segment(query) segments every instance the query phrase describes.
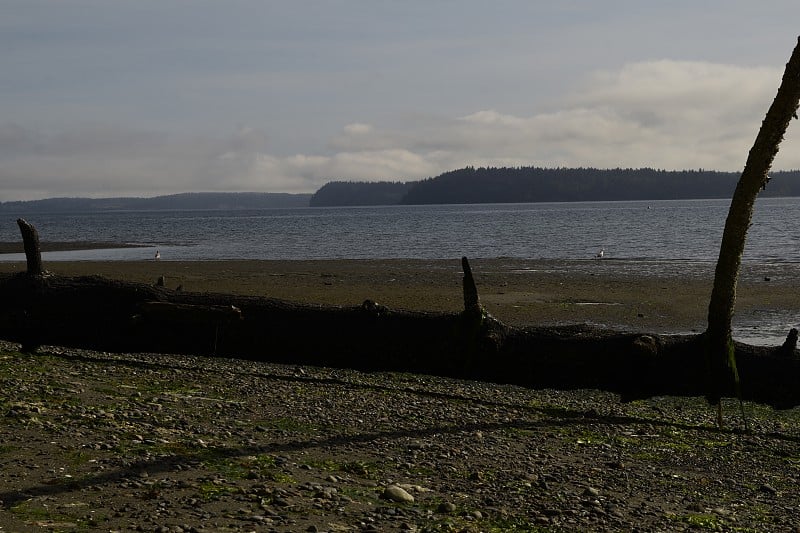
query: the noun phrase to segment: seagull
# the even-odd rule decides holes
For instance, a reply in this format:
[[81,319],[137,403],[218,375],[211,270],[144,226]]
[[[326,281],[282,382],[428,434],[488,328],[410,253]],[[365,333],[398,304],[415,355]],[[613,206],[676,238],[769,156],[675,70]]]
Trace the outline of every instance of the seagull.
[[596,254],[596,258],[598,259],[602,259],[604,256],[604,248],[600,248],[602,249]]
[[155,254],[155,258],[153,258],[157,261],[160,260],[161,256],[160,252],[158,249]]

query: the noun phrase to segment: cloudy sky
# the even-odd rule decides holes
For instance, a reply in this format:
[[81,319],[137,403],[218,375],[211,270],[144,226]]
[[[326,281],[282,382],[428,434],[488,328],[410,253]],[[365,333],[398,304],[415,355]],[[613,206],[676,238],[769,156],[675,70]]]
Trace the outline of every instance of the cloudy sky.
[[[189,191],[312,192],[330,179],[411,181],[465,166],[506,165],[685,168],[740,171],[799,34],[800,1],[674,0],[557,0],[395,0],[0,0],[0,201],[61,196],[144,196]],[[794,121],[774,165],[781,169],[800,169],[800,123]]]

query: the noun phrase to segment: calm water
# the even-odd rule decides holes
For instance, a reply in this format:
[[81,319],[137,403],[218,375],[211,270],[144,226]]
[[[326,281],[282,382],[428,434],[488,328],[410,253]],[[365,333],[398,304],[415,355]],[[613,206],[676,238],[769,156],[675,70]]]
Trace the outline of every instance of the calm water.
[[[668,261],[715,262],[729,200],[699,200],[693,201],[617,202],[370,207],[366,208],[315,208],[251,210],[231,212],[207,211],[109,212],[78,214],[30,214],[25,217],[38,228],[42,240],[65,241],[77,240],[106,241],[148,244],[150,248],[48,253],[45,260],[100,259],[105,260],[150,259],[158,247],[164,260],[382,258],[459,258],[463,255],[476,258],[507,257],[527,259],[588,259],[604,247],[606,258],[639,261]],[[751,263],[800,263],[800,198],[771,198],[758,201],[744,260]],[[20,240],[13,213],[0,217],[0,241]],[[0,255],[0,260],[20,259],[20,254]]]

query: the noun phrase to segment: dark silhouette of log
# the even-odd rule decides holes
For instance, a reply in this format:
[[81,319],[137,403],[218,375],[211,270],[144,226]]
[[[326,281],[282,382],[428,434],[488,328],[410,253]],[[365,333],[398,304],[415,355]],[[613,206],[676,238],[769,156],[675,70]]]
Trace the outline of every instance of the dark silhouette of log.
[[[704,335],[671,337],[614,331],[581,326],[511,328],[486,315],[476,322],[474,313],[435,313],[392,310],[368,300],[361,306],[345,307],[300,304],[267,298],[179,291],[138,283],[117,281],[99,277],[30,276],[26,274],[0,275],[0,338],[30,345],[56,345],[116,352],[188,353],[252,359],[272,362],[342,367],[366,370],[403,371],[516,384],[533,388],[598,389],[619,393],[624,401],[662,395],[699,396],[706,394]],[[800,404],[800,359],[794,351],[789,358],[781,347],[767,348],[734,344],[741,374],[742,398],[782,409]],[[732,398],[736,392],[732,385],[722,394]]]
[[44,272],[41,254],[41,249],[38,231],[24,219],[20,218],[17,221],[22,236],[27,265],[27,273],[30,275],[42,275]]

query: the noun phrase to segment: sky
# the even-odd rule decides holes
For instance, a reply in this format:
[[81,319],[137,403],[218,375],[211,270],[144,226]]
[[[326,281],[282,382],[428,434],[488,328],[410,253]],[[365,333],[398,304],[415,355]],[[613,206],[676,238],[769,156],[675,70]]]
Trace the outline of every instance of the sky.
[[[313,192],[330,180],[410,181],[466,166],[511,166],[741,170],[800,33],[800,3],[796,0],[651,0],[395,0],[0,0],[0,202],[64,196],[145,196],[200,191]],[[792,122],[773,169],[800,169],[800,122]]]

